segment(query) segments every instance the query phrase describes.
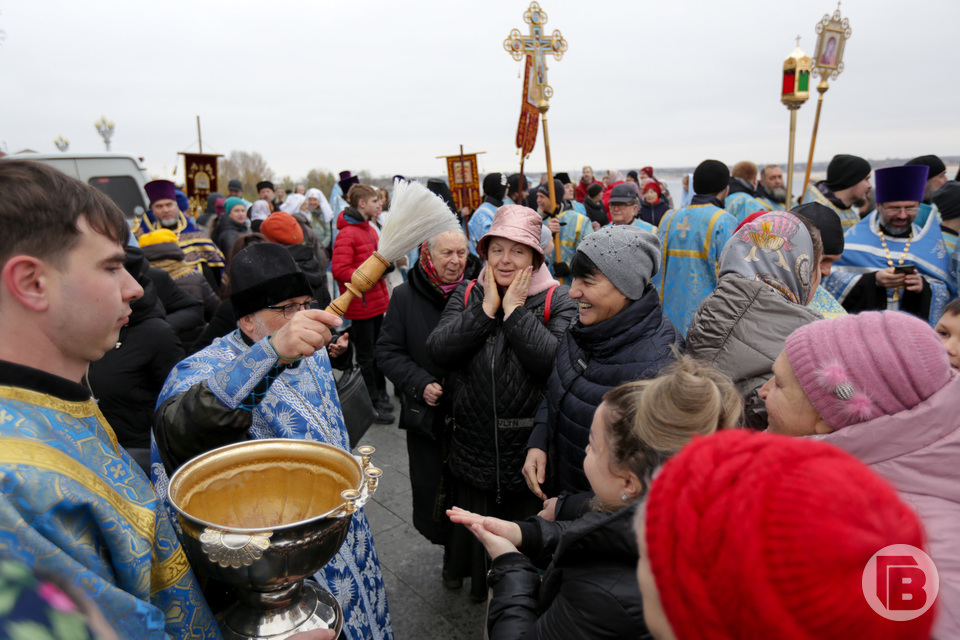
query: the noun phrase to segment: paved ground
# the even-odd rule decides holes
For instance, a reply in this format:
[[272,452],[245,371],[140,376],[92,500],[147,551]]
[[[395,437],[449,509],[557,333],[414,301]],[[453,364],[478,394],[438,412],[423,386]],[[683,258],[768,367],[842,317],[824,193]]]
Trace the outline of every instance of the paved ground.
[[[455,640],[477,640],[483,638],[483,623],[486,605],[473,603],[469,596],[469,579],[460,590],[451,591],[444,588],[441,581],[442,547],[430,543],[417,532],[412,524],[412,502],[405,434],[394,425],[373,425],[360,442],[377,448],[372,460],[384,473],[374,499],[364,507],[373,531],[375,544],[382,566],[396,640],[434,639]],[[393,398],[394,403],[399,415],[399,399]]]

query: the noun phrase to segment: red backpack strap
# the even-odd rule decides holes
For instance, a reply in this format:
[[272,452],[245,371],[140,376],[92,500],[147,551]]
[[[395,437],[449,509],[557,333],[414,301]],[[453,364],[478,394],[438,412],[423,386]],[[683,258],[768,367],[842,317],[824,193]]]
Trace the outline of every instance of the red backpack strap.
[[548,289],[545,301],[544,318],[544,324],[549,323],[552,303],[552,298],[555,291],[558,285],[554,285]]
[[476,283],[476,279],[473,279],[467,284],[464,296],[464,308],[467,309],[469,297],[472,290]]

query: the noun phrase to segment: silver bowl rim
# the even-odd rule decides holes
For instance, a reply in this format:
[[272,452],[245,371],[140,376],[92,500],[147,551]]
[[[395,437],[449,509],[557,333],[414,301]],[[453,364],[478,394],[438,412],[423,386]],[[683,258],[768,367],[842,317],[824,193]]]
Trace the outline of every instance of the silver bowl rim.
[[[187,513],[173,500],[172,491],[179,475],[189,466],[197,461],[228,449],[237,448],[257,443],[289,443],[292,439],[282,438],[272,438],[243,441],[215,448],[192,458],[178,468],[168,481],[167,494],[168,502],[181,517],[195,524],[217,531],[242,535],[250,535],[289,530],[326,519],[352,516],[353,512],[345,512],[346,501],[326,512],[307,519],[274,527],[258,528],[236,528],[208,522]],[[360,485],[355,488],[360,494],[355,504],[357,511],[368,501],[371,495],[360,458],[333,445],[312,440],[295,440],[297,442],[332,450],[343,454],[356,465],[360,476]]]

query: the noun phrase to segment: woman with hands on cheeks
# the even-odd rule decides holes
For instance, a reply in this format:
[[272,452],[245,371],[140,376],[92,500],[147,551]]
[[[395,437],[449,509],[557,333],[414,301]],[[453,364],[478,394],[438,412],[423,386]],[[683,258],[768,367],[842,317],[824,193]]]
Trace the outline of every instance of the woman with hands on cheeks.
[[[536,513],[542,503],[526,489],[522,474],[527,439],[532,431],[534,414],[545,394],[546,381],[553,364],[559,340],[577,313],[565,286],[560,285],[545,268],[541,242],[542,218],[531,209],[516,204],[498,208],[489,231],[477,243],[477,254],[488,261],[479,279],[463,283],[450,297],[436,328],[426,342],[431,359],[455,378],[453,389],[444,389],[444,396],[451,396],[453,418],[447,465],[453,480],[452,502],[475,512],[508,519],[520,519]],[[470,533],[456,527],[447,549],[452,561],[448,567],[448,578],[471,577],[471,595],[477,602],[486,598],[486,553]]]
[[[597,638],[649,638],[635,570],[639,555],[631,522],[657,468],[695,437],[738,425],[743,407],[736,389],[728,379],[708,365],[684,356],[656,379],[625,383],[607,392],[594,415],[583,467],[595,496],[589,512],[574,520],[552,522],[536,516],[518,523],[487,517],[456,507],[447,512],[452,522],[462,524],[482,543],[492,559],[488,580],[491,596],[486,624],[490,639],[582,637]],[[542,581],[538,570],[545,569]]]

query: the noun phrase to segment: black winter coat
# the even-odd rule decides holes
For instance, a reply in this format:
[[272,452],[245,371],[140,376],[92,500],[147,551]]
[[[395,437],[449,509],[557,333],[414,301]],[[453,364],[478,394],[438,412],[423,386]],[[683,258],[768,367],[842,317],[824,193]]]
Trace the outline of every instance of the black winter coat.
[[131,303],[132,313],[128,324],[121,328],[117,346],[106,353],[101,359],[90,364],[88,382],[102,412],[114,430],[121,445],[128,448],[149,448],[151,424],[157,399],[168,374],[184,356],[184,350],[172,327],[167,321],[153,284],[147,277],[141,277],[140,282],[145,294]]
[[193,341],[199,336],[204,327],[203,304],[180,288],[167,272],[151,266],[146,273],[156,288],[157,295],[164,308],[167,320],[173,327],[183,346],[184,350],[189,351]]
[[[574,521],[550,522],[536,517],[520,523],[523,536],[522,555],[518,553],[505,554],[493,560],[488,580],[492,593],[488,613],[487,624],[490,640],[565,638],[624,638],[647,640],[651,637],[643,619],[643,605],[636,574],[639,555],[632,523],[636,508],[636,504],[612,514],[592,511]],[[541,581],[537,569],[550,562]]]
[[544,309],[547,290],[528,297],[524,306],[516,309],[506,321],[501,308],[495,318],[488,317],[483,310],[484,290],[479,280],[472,290],[466,309],[464,303],[465,282],[452,294],[438,326],[428,339],[428,350],[434,362],[458,375],[453,404],[454,425],[452,430],[449,466],[453,475],[477,489],[493,491],[522,491],[526,486],[522,476],[527,441],[533,428],[533,417],[545,393],[546,381],[552,368],[559,340],[576,316],[576,304],[568,295],[569,288],[563,284],[554,290],[549,324],[544,324]]
[[548,470],[557,490],[576,492],[587,491],[591,488],[582,469],[594,412],[606,392],[621,383],[655,377],[662,368],[674,360],[672,346],[682,347],[682,335],[662,314],[656,289],[649,285],[641,298],[633,302],[616,315],[595,325],[585,326],[576,322],[561,339],[554,368],[548,381],[546,422],[537,426],[527,446],[542,449],[548,453]]
[[670,210],[670,206],[665,197],[661,197],[657,203],[652,205],[642,199],[638,212],[638,216],[641,220],[658,227],[664,215]]
[[229,256],[233,245],[238,237],[251,233],[250,228],[245,224],[236,222],[225,213],[220,216],[215,225],[211,238],[220,249],[225,256]]
[[414,430],[435,439],[440,435],[445,414],[449,413],[452,394],[444,393],[439,407],[430,407],[423,400],[423,392],[428,383],[437,382],[446,388],[447,371],[434,362],[427,349],[427,339],[439,322],[447,301],[440,291],[431,285],[418,261],[408,273],[408,281],[394,289],[381,329],[375,352],[377,364],[384,374],[401,394],[402,407],[399,423],[400,428]]

